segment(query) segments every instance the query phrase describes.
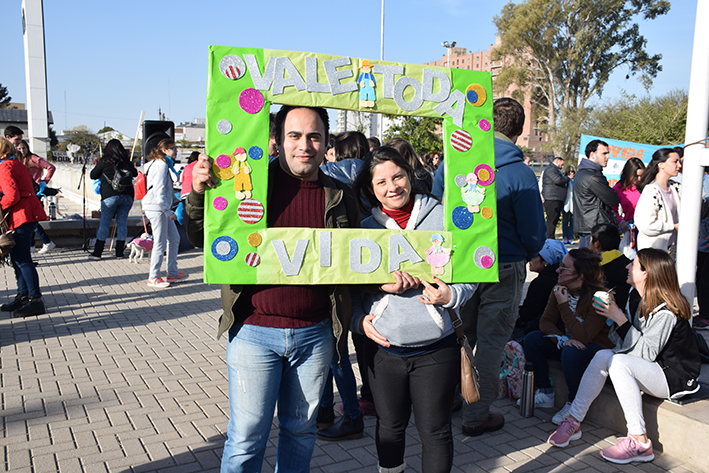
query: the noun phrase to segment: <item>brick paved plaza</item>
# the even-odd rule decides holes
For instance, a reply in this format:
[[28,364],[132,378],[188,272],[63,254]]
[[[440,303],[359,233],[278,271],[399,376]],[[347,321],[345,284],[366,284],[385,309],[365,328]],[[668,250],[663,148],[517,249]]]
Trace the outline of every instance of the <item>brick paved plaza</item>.
[[[215,340],[217,319],[220,312],[219,288],[202,284],[202,252],[195,250],[178,257],[179,269],[190,274],[189,280],[164,290],[146,287],[148,260],[136,265],[110,257],[98,262],[89,261],[84,251],[56,249],[45,256],[35,256],[48,315],[13,320],[8,313],[0,313],[0,379],[3,422],[2,446],[4,471],[21,472],[218,472],[228,408],[224,339]],[[548,422],[554,410],[537,410],[535,418],[521,418],[515,405],[506,400],[497,400],[492,409],[504,412],[507,422],[503,430],[475,438],[466,437],[460,431],[461,415],[454,415],[455,472],[602,472],[625,471],[629,472],[692,471],[678,459],[660,455],[653,463],[622,466],[604,462],[597,453],[616,438],[610,430],[584,423],[582,440],[565,449],[556,449],[545,443],[554,426]],[[376,472],[375,419],[366,417],[364,439],[332,443],[318,441],[311,466],[313,472]],[[406,451],[409,471],[420,472],[420,446],[415,428],[411,426]],[[12,268],[3,267],[0,300],[2,304],[15,295],[15,280]],[[275,421],[263,471],[273,471],[277,441]]]

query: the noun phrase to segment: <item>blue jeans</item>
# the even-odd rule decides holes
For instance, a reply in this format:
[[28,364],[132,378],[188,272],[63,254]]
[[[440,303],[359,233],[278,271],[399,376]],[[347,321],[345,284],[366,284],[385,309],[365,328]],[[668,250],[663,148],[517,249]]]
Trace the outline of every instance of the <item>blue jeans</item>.
[[101,201],[101,214],[100,225],[97,234],[97,240],[105,241],[109,234],[110,225],[115,215],[116,219],[117,233],[115,238],[119,241],[125,241],[127,236],[127,226],[128,216],[133,204],[133,198],[129,195],[117,195],[106,198]]
[[[36,225],[35,232],[40,238],[42,240],[43,244],[47,244],[51,243],[51,239],[40,224],[38,222]],[[30,244],[31,242],[31,246],[34,242],[34,237],[33,235]]]
[[548,359],[561,360],[564,376],[568,389],[568,401],[572,402],[576,396],[583,374],[596,353],[600,350],[600,347],[592,343],[587,344],[585,350],[580,350],[574,347],[564,347],[561,351],[556,347],[556,338],[548,338],[540,331],[533,331],[526,335],[524,342],[524,351],[526,360],[534,365],[535,373],[535,388],[551,388],[551,383],[549,377]]
[[160,276],[160,270],[162,263],[164,254],[167,247],[167,277],[176,277],[179,273],[177,265],[177,256],[179,248],[180,238],[175,222],[169,219],[165,212],[146,210],[145,213],[150,221],[153,233],[153,248],[151,252],[149,279],[154,279]]
[[284,329],[238,324],[230,330],[233,334],[227,345],[227,362],[229,378],[230,417],[223,453],[221,471],[225,473],[249,472],[260,472],[273,420],[274,410],[278,405],[279,434],[276,472],[308,472],[316,438],[316,417],[328,369],[335,350],[335,340],[332,330],[332,322],[329,318],[316,325],[298,329]]
[[28,222],[15,229],[15,245],[11,251],[10,257],[15,273],[18,288],[17,293],[32,298],[37,298],[41,297],[38,274],[35,267],[30,254],[30,246],[34,241],[34,233],[37,222]]
[[574,240],[573,221],[573,214],[570,212],[562,211],[562,238],[569,240]]
[[334,398],[332,382],[334,378],[336,384],[343,403],[343,410],[345,414],[354,419],[360,416],[359,402],[357,396],[357,389],[356,380],[351,365],[348,353],[348,347],[346,343],[345,345],[341,361],[338,366],[340,359],[336,351],[333,357],[327,377],[321,402],[321,406],[326,407],[334,406]]

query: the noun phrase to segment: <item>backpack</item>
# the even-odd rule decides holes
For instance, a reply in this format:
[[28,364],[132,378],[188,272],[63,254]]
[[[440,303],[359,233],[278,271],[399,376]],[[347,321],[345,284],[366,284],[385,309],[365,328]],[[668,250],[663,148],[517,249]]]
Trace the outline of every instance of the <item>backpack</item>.
[[134,188],[135,192],[135,200],[142,200],[146,196],[149,189],[147,186],[147,173],[149,172],[150,166],[146,166],[146,173],[141,172],[143,171],[138,171],[138,175],[136,179]]
[[129,188],[129,187],[133,185],[133,178],[130,170],[116,167],[115,169],[113,178],[109,179],[104,172],[103,176],[111,185],[114,191],[118,192],[122,192]]
[[503,351],[503,360],[500,373],[500,390],[499,397],[507,396],[511,399],[520,399],[522,392],[523,369],[526,362],[522,345],[516,341],[509,341],[506,345]]

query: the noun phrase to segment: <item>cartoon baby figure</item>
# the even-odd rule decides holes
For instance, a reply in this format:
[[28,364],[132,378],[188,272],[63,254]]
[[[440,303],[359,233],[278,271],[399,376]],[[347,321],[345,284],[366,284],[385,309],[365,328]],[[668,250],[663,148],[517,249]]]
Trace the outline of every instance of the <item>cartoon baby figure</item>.
[[478,181],[478,176],[474,173],[469,173],[466,177],[466,184],[461,189],[463,202],[464,201],[467,205],[469,212],[475,213],[480,211],[479,206],[483,201],[485,196],[485,188],[477,185]]
[[358,82],[360,87],[359,96],[361,107],[372,108],[376,99],[374,88],[376,86],[376,82],[372,73],[371,72],[373,65],[370,61],[365,59],[361,64],[361,73],[358,78]]
[[444,275],[444,267],[450,260],[451,249],[442,247],[444,239],[441,235],[436,233],[432,235],[431,239],[432,243],[432,247],[425,250],[426,256],[426,260],[431,266],[431,274],[436,275]]
[[252,185],[250,174],[252,170],[247,162],[247,155],[246,150],[242,147],[237,147],[233,154],[236,160],[235,164],[233,166],[235,195],[238,200],[243,200],[251,197]]

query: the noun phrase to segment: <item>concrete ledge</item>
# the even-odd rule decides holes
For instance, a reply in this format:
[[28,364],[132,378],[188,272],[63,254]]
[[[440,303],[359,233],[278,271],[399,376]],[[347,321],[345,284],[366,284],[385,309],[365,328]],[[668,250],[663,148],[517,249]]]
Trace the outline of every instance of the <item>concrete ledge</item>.
[[[653,448],[659,451],[684,460],[698,467],[701,472],[706,466],[706,441],[709,437],[709,400],[698,401],[682,406],[643,394],[643,410],[648,436],[653,441]],[[598,398],[593,402],[585,420],[600,426],[604,426],[622,436],[628,434],[624,415],[615,393],[612,383],[609,379]],[[568,393],[560,361],[550,361],[550,374],[554,385],[556,410],[561,409],[567,400]],[[709,379],[709,365],[703,365],[701,380],[705,385]]]

